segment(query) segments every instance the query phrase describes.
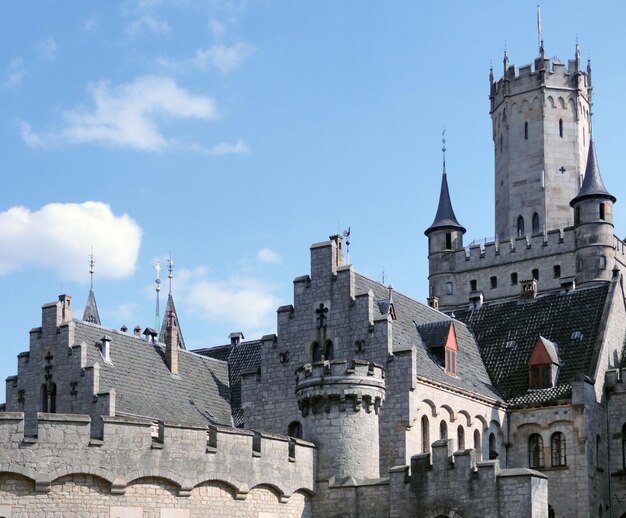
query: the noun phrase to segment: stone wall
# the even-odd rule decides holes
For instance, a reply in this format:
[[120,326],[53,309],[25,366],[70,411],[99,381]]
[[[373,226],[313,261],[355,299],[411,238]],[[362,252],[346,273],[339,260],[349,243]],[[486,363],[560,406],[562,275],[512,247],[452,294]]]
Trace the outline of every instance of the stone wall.
[[0,509],[7,518],[49,516],[48,510],[53,509],[65,518],[89,516],[150,517],[174,517],[197,516],[200,510],[219,516],[310,516],[310,498],[314,490],[315,447],[310,443],[281,436],[223,427],[209,429],[174,426],[161,423],[156,427],[147,419],[103,416],[103,439],[91,438],[89,416],[61,414],[38,414],[37,438],[24,436],[24,421],[22,413],[0,413],[0,443],[3,449],[0,464]]

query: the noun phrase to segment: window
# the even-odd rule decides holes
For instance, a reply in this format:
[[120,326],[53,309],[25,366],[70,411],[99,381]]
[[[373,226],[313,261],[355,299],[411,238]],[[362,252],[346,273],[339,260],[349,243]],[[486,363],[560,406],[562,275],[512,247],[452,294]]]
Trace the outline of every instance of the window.
[[449,295],[453,294],[453,283],[451,282],[447,282],[446,285],[446,294]]
[[535,234],[539,233],[539,216],[536,212],[533,214],[532,221],[532,233]]
[[489,436],[489,460],[493,460],[497,458],[498,457],[496,442],[496,437],[494,433],[492,431]]
[[493,289],[497,288],[497,278],[496,276],[492,276],[490,279],[490,285],[491,289]]
[[446,355],[445,362],[445,370],[447,374],[456,375],[457,371],[456,364],[456,351],[446,348],[445,351]]
[[56,413],[56,383],[51,383],[50,385],[44,384],[41,387],[41,403],[42,412],[47,413]]
[[540,434],[532,434],[529,438],[528,448],[529,460],[529,468],[540,468],[544,467],[543,448],[543,440]]
[[302,438],[303,436],[303,432],[301,423],[299,421],[295,421],[290,423],[288,427],[288,431],[287,435],[291,437],[298,438]]
[[313,363],[322,361],[321,360],[321,350],[320,345],[316,342],[315,341],[312,345],[311,350],[312,361]]
[[474,430],[473,439],[474,437],[474,447],[476,455],[476,460],[478,461],[482,460],[481,443],[480,437],[480,433],[478,430]]
[[532,278],[537,281],[539,281],[539,270],[537,269],[533,269],[532,272]]
[[552,379],[551,364],[540,364],[538,365],[532,365],[530,368],[530,378],[529,387],[535,389],[549,388],[552,387]]
[[601,220],[605,220],[605,205],[604,203],[600,203],[599,206],[599,217]]
[[500,153],[502,153],[503,149],[503,138],[501,133],[500,135],[499,141],[500,147]]
[[576,207],[575,210],[574,219],[574,223],[575,225],[579,225],[580,223],[580,207]]
[[440,426],[440,439],[446,439],[448,438],[447,431],[447,425],[445,421],[441,421]]
[[598,434],[596,437],[596,468],[601,468],[601,463],[602,457],[600,453],[601,451],[601,436]]
[[324,358],[327,360],[333,360],[334,358],[334,349],[332,341],[328,340],[326,343],[325,350]]
[[446,249],[451,249],[452,247],[452,238],[451,233],[446,233],[445,237],[446,241],[446,246],[445,244]]
[[518,283],[518,275],[515,271],[513,274],[512,272],[510,276],[511,280],[511,285],[517,285]]
[[555,432],[551,438],[551,462],[553,467],[557,467],[566,466],[566,443],[564,434],[561,432]]
[[598,257],[598,262],[600,271],[601,270],[605,270],[607,261],[606,260],[606,256],[602,256],[604,255]]
[[559,134],[560,138],[563,138],[563,120],[561,119],[559,119]]
[[427,454],[430,450],[430,443],[429,426],[429,422],[428,417],[424,415],[421,419],[422,446],[422,452]]
[[473,280],[470,280],[470,291],[476,291],[477,289],[477,282],[474,278]]
[[553,277],[556,278],[560,278],[561,274],[561,269],[560,265],[554,265],[553,268]]
[[524,236],[525,232],[525,229],[524,220],[523,216],[519,215],[517,221],[517,236],[520,237]]
[[524,125],[524,139],[527,140],[528,140],[528,122],[525,122]]
[[457,438],[458,450],[464,450],[465,448],[465,436],[464,429],[462,425],[459,425],[457,429]]

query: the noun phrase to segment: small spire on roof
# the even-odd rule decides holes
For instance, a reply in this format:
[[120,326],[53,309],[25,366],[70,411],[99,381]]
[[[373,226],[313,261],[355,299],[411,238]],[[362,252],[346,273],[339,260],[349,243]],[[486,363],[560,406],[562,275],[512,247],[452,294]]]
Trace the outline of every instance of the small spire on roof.
[[575,204],[584,199],[591,198],[599,198],[608,199],[615,203],[617,198],[609,193],[603,183],[600,172],[596,153],[594,140],[590,142],[585,173],[582,185],[576,197],[570,201],[570,206],[574,207]]
[[509,61],[507,51],[506,45],[506,41],[505,40],[504,53],[503,62],[504,76],[506,77],[507,70],[509,65]]
[[489,79],[490,83],[493,83],[494,79],[493,70],[493,63],[491,59],[490,62],[490,66]]
[[92,246],[89,258],[90,289],[88,299],[85,305],[82,321],[93,323],[101,325],[99,314],[93,289],[93,279],[95,263],[95,257],[93,253],[93,248]]

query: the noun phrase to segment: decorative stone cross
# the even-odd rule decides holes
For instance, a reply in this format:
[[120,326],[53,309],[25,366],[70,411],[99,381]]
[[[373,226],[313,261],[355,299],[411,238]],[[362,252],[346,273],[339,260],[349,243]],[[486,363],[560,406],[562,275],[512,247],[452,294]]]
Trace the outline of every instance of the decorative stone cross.
[[315,312],[318,316],[317,315],[318,326],[317,324],[318,329],[327,327],[326,326],[325,321],[327,319],[326,314],[328,312],[328,308],[323,305],[325,304],[321,303],[320,303],[319,307],[315,310]]
[[567,170],[563,167],[565,166],[561,166],[561,168],[559,170],[562,174]]

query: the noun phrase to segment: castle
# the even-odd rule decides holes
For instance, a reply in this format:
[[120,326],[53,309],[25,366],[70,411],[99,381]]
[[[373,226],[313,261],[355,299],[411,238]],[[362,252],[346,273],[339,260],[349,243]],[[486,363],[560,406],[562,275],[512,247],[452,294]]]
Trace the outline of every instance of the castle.
[[503,78],[489,83],[495,159],[496,240],[467,248],[463,243],[464,230],[453,210],[444,162],[439,206],[428,230],[429,293],[427,306],[364,276],[344,261],[340,235],[311,246],[310,272],[293,280],[293,304],[277,308],[277,333],[247,342],[241,333],[232,333],[229,344],[193,351],[186,350],[171,293],[160,331],[103,327],[92,290],[81,319],[74,313],[70,295],[43,306],[41,324],[31,330],[29,350],[18,355],[18,373],[6,379],[7,402],[0,412],[0,517],[188,518],[197,516],[294,517],[626,517],[626,327],[624,242],[614,236],[612,209],[616,199],[603,184],[591,129],[591,68],[582,69],[577,45],[575,58],[566,65],[544,58],[543,46],[533,64],[516,69],[505,54]]

